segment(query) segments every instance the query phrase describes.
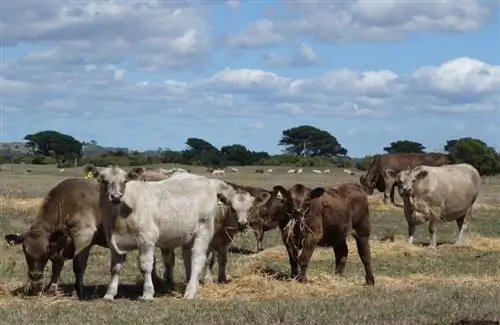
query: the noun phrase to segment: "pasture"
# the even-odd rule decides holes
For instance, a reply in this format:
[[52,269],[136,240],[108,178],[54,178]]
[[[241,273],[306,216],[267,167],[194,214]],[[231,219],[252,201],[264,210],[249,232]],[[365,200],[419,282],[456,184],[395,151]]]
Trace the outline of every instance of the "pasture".
[[[407,235],[406,222],[400,209],[381,202],[381,193],[370,196],[372,219],[372,264],[376,282],[373,288],[364,287],[364,272],[353,241],[349,239],[349,255],[344,278],[333,276],[333,253],[331,249],[317,248],[312,258],[307,285],[286,279],[290,271],[287,255],[277,229],[265,234],[264,251],[256,254],[241,251],[255,251],[256,242],[252,232],[237,237],[232,246],[240,248],[240,253],[231,253],[227,269],[231,282],[224,284],[202,284],[194,301],[181,300],[185,287],[181,252],[176,253],[175,276],[176,288],[171,292],[158,294],[153,302],[143,302],[135,300],[142,292],[135,252],[129,256],[122,272],[118,299],[112,302],[102,300],[109,278],[109,251],[93,246],[84,280],[90,301],[81,302],[74,296],[69,296],[73,289],[73,274],[70,261],[66,263],[61,280],[65,292],[54,296],[20,297],[15,292],[27,279],[25,262],[21,247],[11,247],[2,239],[0,243],[0,323],[65,324],[77,321],[81,324],[161,323],[166,324],[429,324],[451,324],[463,319],[500,319],[500,178],[487,178],[484,183],[481,195],[475,209],[467,246],[456,246],[449,243],[456,238],[456,222],[440,224],[437,233],[439,245],[435,251],[426,247],[429,237],[426,225],[417,227],[416,246],[406,244]],[[53,166],[3,166],[0,176],[0,225],[3,234],[24,231],[31,221],[42,198],[51,187],[67,177],[83,177],[82,168],[60,171]],[[286,167],[273,167],[272,174],[258,174],[254,172],[257,167],[244,167],[234,174],[227,171],[224,178],[238,184],[271,188],[275,185],[290,186],[298,182],[311,187],[347,182],[357,182],[362,171],[352,175],[333,169],[331,174],[313,174],[310,168],[304,168],[304,173],[288,175]],[[208,176],[204,168],[188,166],[192,172]],[[158,275],[162,274],[163,266],[158,262]],[[167,168],[173,166],[145,166],[149,168]],[[26,168],[33,169],[32,174],[25,175]],[[46,268],[45,277],[49,275],[50,267]],[[159,249],[156,260],[160,261]]]

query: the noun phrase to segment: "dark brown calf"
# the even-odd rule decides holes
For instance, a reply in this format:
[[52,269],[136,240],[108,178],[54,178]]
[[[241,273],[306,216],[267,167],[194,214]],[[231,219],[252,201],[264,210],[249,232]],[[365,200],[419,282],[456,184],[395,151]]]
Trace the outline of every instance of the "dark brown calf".
[[283,241],[288,253],[291,267],[291,277],[296,278],[301,282],[307,282],[306,274],[310,259],[316,246],[333,247],[335,255],[335,274],[342,275],[344,270],[348,254],[347,237],[351,232],[355,239],[359,256],[364,266],[366,275],[366,284],[371,285],[375,282],[371,266],[371,256],[369,239],[371,226],[370,222],[368,200],[360,184],[350,183],[328,188],[318,187],[312,190],[298,183],[288,190],[280,186],[275,186],[274,191],[281,194],[285,197],[286,211],[279,223]]

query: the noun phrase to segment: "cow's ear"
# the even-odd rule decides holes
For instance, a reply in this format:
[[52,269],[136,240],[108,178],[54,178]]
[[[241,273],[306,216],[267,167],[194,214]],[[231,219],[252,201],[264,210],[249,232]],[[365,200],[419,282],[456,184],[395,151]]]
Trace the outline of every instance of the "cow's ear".
[[255,201],[256,205],[260,207],[267,203],[271,197],[271,194],[268,192],[262,192],[256,197]]
[[65,247],[68,243],[69,240],[67,235],[62,231],[58,230],[49,236],[49,251],[54,252],[59,251]]
[[419,172],[416,176],[417,179],[420,180],[425,178],[426,176],[427,178],[428,172],[427,170],[423,170]]
[[309,194],[309,199],[314,199],[320,197],[325,191],[326,190],[322,187],[316,187],[318,188],[314,188]]
[[13,234],[8,234],[4,236],[5,239],[9,245],[14,246],[12,245],[17,245],[22,243],[24,239],[24,235],[23,234],[15,233],[11,233]]
[[226,205],[230,205],[230,202],[229,201],[223,194],[219,193],[218,192],[217,197],[218,201],[223,204]]
[[273,187],[273,192],[276,193],[276,198],[282,200],[288,197],[288,192],[283,186],[279,185]]
[[387,178],[395,178],[397,177],[397,173],[392,169],[385,169],[384,172],[384,177]]
[[99,168],[93,164],[88,164],[84,166],[84,170],[85,178],[88,179],[97,179],[99,176]]

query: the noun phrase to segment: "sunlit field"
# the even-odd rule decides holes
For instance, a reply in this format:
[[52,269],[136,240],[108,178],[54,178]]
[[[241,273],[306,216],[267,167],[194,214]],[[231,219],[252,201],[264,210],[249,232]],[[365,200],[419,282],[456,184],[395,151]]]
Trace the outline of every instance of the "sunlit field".
[[[372,242],[372,260],[376,283],[373,288],[364,287],[364,272],[353,241],[349,240],[349,256],[344,278],[333,276],[333,250],[316,248],[310,267],[309,283],[303,284],[288,279],[289,269],[288,258],[277,229],[265,234],[264,251],[255,254],[256,243],[252,232],[238,236],[233,244],[241,253],[231,253],[227,269],[231,281],[226,284],[206,284],[201,286],[194,302],[181,300],[185,287],[181,252],[176,254],[175,276],[176,286],[172,292],[158,294],[153,302],[143,302],[136,299],[142,292],[140,273],[137,266],[135,252],[128,258],[122,273],[118,299],[111,302],[102,300],[109,278],[109,251],[98,246],[93,247],[85,277],[86,291],[91,301],[80,302],[72,292],[73,275],[71,262],[67,262],[62,275],[63,293],[53,296],[23,297],[15,294],[15,289],[23,285],[27,278],[25,260],[20,246],[11,247],[2,239],[0,246],[0,323],[45,324],[242,324],[449,324],[467,319],[500,320],[500,178],[486,178],[474,213],[468,246],[457,246],[450,243],[456,238],[456,222],[441,224],[438,229],[438,248],[433,250],[426,248],[429,238],[426,224],[417,228],[416,245],[411,246],[406,243],[406,223],[401,210],[389,204],[383,205],[380,192],[370,197],[373,229]],[[0,174],[0,223],[3,234],[24,231],[30,223],[43,197],[55,184],[68,177],[83,177],[83,170],[67,168],[62,172],[53,166],[3,165]],[[307,167],[300,175],[288,175],[286,167],[268,167],[273,169],[272,174],[257,174],[254,167],[242,167],[238,173],[232,174],[227,169],[225,179],[240,184],[270,189],[275,185],[290,186],[298,182],[311,187],[358,181],[361,171],[355,171],[355,175],[348,175],[341,169],[332,169],[332,174],[316,175]],[[182,166],[198,174],[209,175],[203,167]],[[173,166],[157,165],[147,169],[168,168]],[[158,274],[162,275],[163,267],[159,266]],[[45,273],[48,282],[50,266]],[[32,169],[32,174],[25,174],[26,169]]]

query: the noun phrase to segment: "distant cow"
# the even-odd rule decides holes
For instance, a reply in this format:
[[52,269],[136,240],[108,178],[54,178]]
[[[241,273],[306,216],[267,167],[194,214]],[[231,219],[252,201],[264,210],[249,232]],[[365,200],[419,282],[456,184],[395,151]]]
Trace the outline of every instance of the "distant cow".
[[248,223],[247,217],[255,199],[248,192],[237,189],[222,181],[195,175],[179,175],[178,177],[156,182],[145,182],[129,180],[126,172],[114,165],[100,171],[98,178],[101,185],[100,192],[100,207],[106,218],[103,219],[104,229],[111,247],[111,279],[104,299],[111,300],[116,296],[120,273],[123,263],[122,255],[136,249],[139,249],[139,266],[144,277],[143,294],[140,299],[147,300],[153,299],[154,291],[152,279],[155,246],[170,251],[181,246],[186,274],[189,281],[184,295],[184,299],[192,299],[196,296],[200,273],[205,265],[207,250],[214,231],[214,219],[217,208],[217,198],[221,199],[235,211],[240,226],[245,227]]
[[264,173],[264,169],[258,168],[260,169],[256,169],[255,172],[255,173],[262,174]]
[[[79,299],[83,299],[83,279],[91,246],[96,245],[107,248],[107,244],[102,227],[102,219],[99,207],[99,184],[92,180],[69,178],[55,185],[47,194],[39,210],[35,219],[28,230],[21,234],[13,233],[5,236],[5,240],[10,244],[22,244],[28,268],[28,286],[31,293],[40,290],[42,286],[44,268],[50,259],[53,268],[48,286],[51,291],[57,291],[60,275],[65,261],[73,258],[73,269],[75,276],[75,288]],[[152,275],[157,279],[155,270]]]
[[212,171],[212,175],[215,176],[225,176],[225,170],[221,169],[216,169]]
[[295,169],[289,169],[288,172],[288,174],[293,174],[297,172]]
[[391,202],[394,202],[395,178],[386,172],[388,170],[398,173],[408,167],[413,168],[420,165],[433,166],[439,166],[450,163],[446,154],[434,153],[417,154],[413,153],[409,154],[405,153],[395,153],[393,154],[385,154],[377,156],[373,161],[366,174],[360,176],[360,183],[363,187],[364,191],[369,195],[373,194],[375,188],[384,194],[383,202],[387,203],[389,197],[391,198]]
[[416,225],[422,224],[429,221],[430,247],[436,248],[436,223],[456,220],[459,230],[457,244],[465,243],[466,239],[466,233],[472,218],[472,207],[478,197],[481,187],[481,178],[479,172],[472,166],[468,164],[451,164],[437,167],[433,166],[421,166],[401,171],[397,176],[397,187],[400,195],[403,199],[403,205],[405,217],[408,223],[408,242],[412,245]]
[[348,254],[347,237],[351,232],[356,241],[359,256],[364,266],[366,284],[373,285],[375,281],[371,266],[371,256],[369,239],[371,229],[369,207],[367,198],[359,184],[348,183],[333,187],[318,187],[311,190],[300,183],[287,190],[281,186],[275,186],[274,190],[285,197],[286,211],[279,223],[283,241],[288,252],[292,278],[297,278],[299,282],[306,282],[309,262],[316,246],[328,246],[333,247],[335,255],[335,273],[339,275],[343,274]]
[[324,171],[323,169],[323,174],[329,174],[330,173],[330,169],[325,169]]
[[319,170],[314,169],[313,171],[312,169],[312,173],[318,174],[322,174],[322,172],[323,171]]
[[152,181],[159,181],[163,180],[168,179],[167,175],[161,172],[149,171],[146,170],[142,167],[137,167],[132,169],[129,173],[129,177],[131,180]]

